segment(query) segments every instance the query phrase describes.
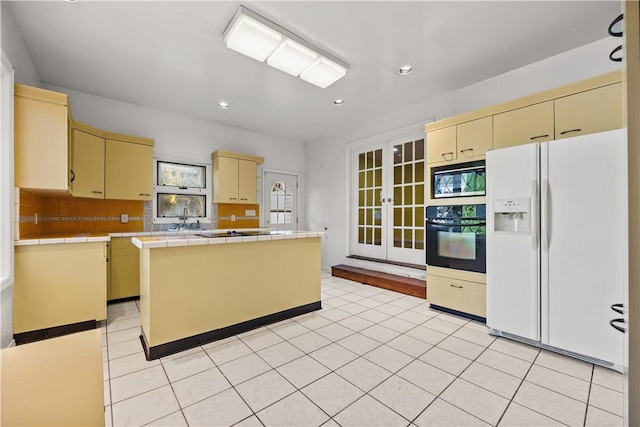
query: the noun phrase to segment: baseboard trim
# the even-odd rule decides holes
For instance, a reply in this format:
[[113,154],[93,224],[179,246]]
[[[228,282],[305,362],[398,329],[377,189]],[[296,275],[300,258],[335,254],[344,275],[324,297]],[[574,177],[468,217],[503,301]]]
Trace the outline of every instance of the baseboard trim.
[[138,294],[137,296],[133,296],[115,299],[109,300],[107,301],[107,305],[115,304],[124,302],[131,301],[139,300],[140,298],[140,296]]
[[147,360],[153,360],[205,344],[249,331],[266,325],[284,320],[321,309],[321,301],[312,303],[268,315],[226,327],[199,334],[151,347],[148,345],[148,341],[142,329],[140,338],[145,354]]
[[486,324],[486,318],[479,316],[444,307],[432,304],[430,304],[430,308],[450,314],[452,314],[457,316],[466,318]]
[[94,329],[96,329],[98,322],[95,320],[90,320],[71,324],[31,331],[14,334],[14,338],[16,345],[19,345],[51,338],[53,338],[69,334]]

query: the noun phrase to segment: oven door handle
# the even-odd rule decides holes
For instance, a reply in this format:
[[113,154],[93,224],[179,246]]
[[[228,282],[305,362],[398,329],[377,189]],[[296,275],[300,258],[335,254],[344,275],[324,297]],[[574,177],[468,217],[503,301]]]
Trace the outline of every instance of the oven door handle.
[[[442,222],[437,219],[427,218],[426,220],[427,224],[447,226],[457,226],[455,227],[464,226],[486,226],[486,220],[471,220],[464,218],[461,220],[470,221],[475,221],[473,222],[468,222],[462,223],[459,218],[458,221],[454,223],[450,222]],[[451,220],[448,217],[447,220]]]

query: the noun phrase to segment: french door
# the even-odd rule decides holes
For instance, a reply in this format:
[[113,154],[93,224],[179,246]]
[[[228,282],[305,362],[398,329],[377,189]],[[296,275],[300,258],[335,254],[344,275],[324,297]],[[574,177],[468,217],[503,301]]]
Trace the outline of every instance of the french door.
[[425,149],[424,132],[414,134],[353,150],[353,173],[354,191],[353,195],[352,254],[379,259],[415,264],[425,264],[425,159],[424,155]]

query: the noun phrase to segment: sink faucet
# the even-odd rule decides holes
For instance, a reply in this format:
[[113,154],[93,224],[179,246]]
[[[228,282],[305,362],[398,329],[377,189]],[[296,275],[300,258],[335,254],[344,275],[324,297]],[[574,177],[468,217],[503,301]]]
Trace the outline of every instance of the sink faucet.
[[188,217],[188,208],[186,207],[184,207],[182,216],[178,218],[179,220],[183,221],[182,228],[182,229],[186,229],[186,221]]

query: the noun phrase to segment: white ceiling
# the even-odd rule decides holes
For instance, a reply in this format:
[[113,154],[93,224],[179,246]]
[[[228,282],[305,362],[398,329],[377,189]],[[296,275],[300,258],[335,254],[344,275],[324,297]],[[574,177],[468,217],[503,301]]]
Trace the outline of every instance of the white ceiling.
[[[293,141],[310,141],[334,135],[357,125],[539,60],[606,37],[608,24],[620,13],[620,1],[512,1],[490,2],[381,1],[199,2],[100,2],[80,0],[74,3],[59,0],[47,2],[10,1],[10,8],[43,83],[67,88],[234,126]],[[226,48],[221,35],[240,4],[274,21],[350,64],[346,77],[324,90]],[[409,63],[416,71],[405,77],[396,74],[397,67]],[[230,102],[231,108],[223,111],[216,106],[221,99]],[[338,107],[332,105],[335,98],[345,99],[345,105]]]

